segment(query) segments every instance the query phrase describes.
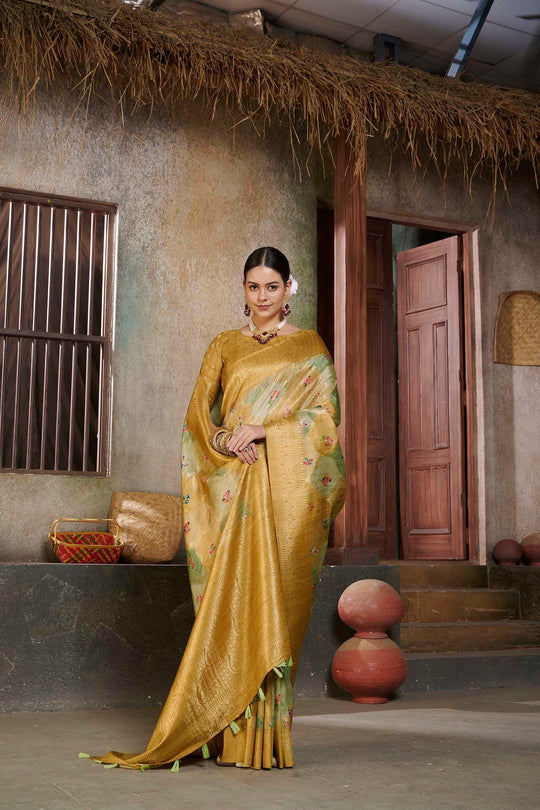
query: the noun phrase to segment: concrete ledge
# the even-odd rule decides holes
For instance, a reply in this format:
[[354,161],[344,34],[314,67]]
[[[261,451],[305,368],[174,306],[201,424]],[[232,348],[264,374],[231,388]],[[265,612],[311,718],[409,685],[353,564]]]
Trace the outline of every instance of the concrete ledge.
[[437,622],[401,623],[401,637],[404,651],[420,654],[451,652],[497,651],[533,648],[540,647],[540,622],[528,620],[497,620],[491,621],[457,622]]
[[405,653],[408,669],[408,679],[399,690],[399,694],[409,692],[474,689],[511,686],[516,687],[537,686],[540,682],[540,649],[531,648],[524,650],[514,650],[474,652],[456,652],[429,654],[421,654]]
[[[181,659],[194,620],[187,567],[183,565],[77,565],[20,563],[0,565],[0,708],[4,711],[38,711],[129,706],[158,705],[165,699]],[[343,590],[354,581],[365,578],[382,579],[399,590],[399,568],[391,566],[324,566],[315,596],[314,607],[304,644],[296,684],[297,697],[312,697],[343,693],[331,682],[330,667],[335,649],[353,633],[337,616],[337,602]]]
[[520,615],[523,620],[540,620],[540,567],[523,565],[509,566],[487,565],[489,587],[501,589],[515,589],[519,591],[520,599]]

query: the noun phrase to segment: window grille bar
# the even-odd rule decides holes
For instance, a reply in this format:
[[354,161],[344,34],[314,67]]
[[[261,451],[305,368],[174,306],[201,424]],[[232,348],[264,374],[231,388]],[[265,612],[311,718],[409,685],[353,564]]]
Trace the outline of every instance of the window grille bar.
[[45,441],[47,433],[47,416],[48,394],[48,381],[50,354],[49,351],[49,342],[47,339],[45,343],[44,364],[43,387],[42,416],[41,423],[40,467],[40,469],[45,469],[45,459],[46,443]]
[[[32,339],[30,362],[30,377],[28,399],[27,431],[26,450],[26,468],[31,467],[32,434],[33,416],[34,412],[33,397],[35,381],[36,345],[36,341]],[[37,300],[37,287],[40,241],[41,206],[36,206],[36,230],[35,245],[34,268],[34,280],[32,296],[32,330],[35,330],[36,322]]]
[[[71,374],[70,397],[69,416],[68,439],[68,470],[72,471],[73,461],[73,442],[74,420],[75,390],[75,382],[77,351],[77,345],[74,341],[72,345],[71,358]],[[80,239],[81,211],[77,210],[76,240],[75,267],[74,301],[73,312],[73,334],[75,334],[77,329],[79,286],[80,254]]]
[[102,277],[101,302],[100,335],[105,336],[105,310],[106,294],[108,283],[108,252],[109,230],[109,217],[105,215],[104,220],[103,249],[102,268],[103,268]]
[[[105,426],[104,421],[108,414],[103,413],[102,403],[103,397],[103,386],[104,382],[103,377],[104,353],[103,344],[100,344],[99,363],[98,398],[98,423],[97,446],[97,463],[101,469],[101,462],[103,442],[103,438],[105,431]],[[105,214],[104,219],[103,246],[102,267],[101,313],[100,324],[100,332],[101,336],[105,336],[105,308],[106,294],[108,283],[108,252],[109,230],[109,216]]]
[[99,346],[99,365],[98,388],[98,405],[97,428],[97,443],[96,456],[98,468],[101,468],[102,436],[103,431],[102,420],[103,416],[102,411],[102,397],[103,375],[103,362],[104,354],[102,345]]
[[36,325],[37,301],[37,285],[40,249],[40,237],[41,215],[41,206],[37,206],[36,215],[36,232],[35,249],[34,272],[34,279],[32,305],[32,330],[35,331]]
[[[48,394],[48,386],[50,359],[49,340],[47,339],[45,345],[44,362],[42,415],[41,426],[40,469],[45,469],[46,463],[45,454],[46,450],[47,418]],[[53,246],[54,222],[55,208],[51,206],[50,213],[47,279],[46,330],[47,335],[50,325],[50,306],[51,290],[52,268]]]
[[64,212],[63,239],[62,252],[62,264],[61,287],[60,310],[60,325],[59,330],[62,334],[64,330],[64,310],[65,296],[66,276],[67,254],[68,224],[68,211],[66,208]]
[[16,468],[16,453],[18,433],[19,413],[20,385],[20,376],[19,372],[20,362],[20,338],[17,342],[15,384],[14,409],[13,428],[11,463],[12,468]]
[[[13,468],[17,467],[17,448],[19,425],[20,391],[20,371],[21,349],[21,341],[19,337],[17,341],[15,384],[14,411],[13,425],[12,448],[12,458],[11,465]],[[25,274],[25,267],[27,232],[27,205],[23,203],[23,217],[21,243],[20,274],[19,295],[18,324],[19,331],[22,325],[23,295],[23,291]]]
[[[3,319],[4,327],[8,325],[8,308],[10,289],[11,255],[12,244],[13,202],[9,200],[8,209],[8,228],[6,252],[6,270],[4,315]],[[0,452],[3,456],[4,438],[4,424],[6,369],[7,349],[7,338],[4,336],[2,346],[2,369],[0,389]],[[0,460],[3,465],[3,457]]]
[[53,247],[54,223],[54,219],[55,209],[51,207],[50,212],[49,246],[48,253],[48,262],[47,285],[46,325],[46,330],[48,333],[50,326],[50,309],[51,297],[52,275]]
[[[63,361],[63,348],[64,344],[62,340],[58,343],[58,365],[57,384],[56,407],[55,436],[54,470],[58,470],[59,466],[60,421],[61,413],[61,396]],[[67,249],[67,232],[68,210],[64,209],[64,216],[63,240],[62,261],[62,274],[60,308],[60,333],[64,328],[64,312],[65,290],[66,265]]]
[[3,465],[4,460],[3,457],[4,435],[4,409],[5,387],[5,375],[6,353],[7,355],[6,348],[7,338],[4,336],[2,340],[2,367],[0,385],[0,465]]
[[68,470],[72,470],[73,458],[73,434],[74,412],[75,380],[75,372],[76,360],[77,344],[73,342],[71,349],[71,376],[70,393],[69,414],[68,437]]
[[95,215],[92,211],[91,217],[90,234],[89,259],[88,299],[87,314],[87,325],[86,332],[91,335],[92,327],[93,299],[94,291],[94,264],[95,260],[94,256],[96,228],[96,220]]
[[4,322],[4,327],[7,327],[8,323],[8,316],[9,294],[10,290],[9,286],[11,267],[12,235],[13,211],[13,204],[11,200],[9,203],[8,228],[8,238],[6,260],[6,270],[5,293]]
[[27,433],[26,444],[26,458],[25,465],[28,470],[31,466],[32,432],[34,407],[33,404],[33,395],[35,383],[36,348],[35,345],[35,341],[33,340],[31,345],[30,368],[30,375],[28,401]]
[[21,245],[20,275],[19,294],[18,325],[19,331],[22,327],[23,301],[24,288],[26,249],[28,225],[27,216],[28,218],[28,207],[25,203],[23,206],[23,223]]
[[60,424],[61,394],[62,381],[63,359],[63,344],[60,340],[58,344],[58,356],[57,379],[56,402],[55,437],[54,435],[54,470],[59,470],[60,434]]
[[91,370],[90,366],[91,360],[91,349],[90,344],[87,344],[85,351],[85,383],[84,406],[83,433],[82,466],[83,471],[87,471],[88,467],[88,449],[90,405],[89,401],[90,395],[90,384]]
[[77,213],[76,238],[75,270],[74,300],[73,315],[73,326],[72,333],[76,335],[77,331],[79,308],[79,285],[80,263],[81,241],[81,213],[80,209]]
[[[86,343],[85,358],[86,362],[85,369],[84,419],[83,434],[83,471],[87,471],[88,467],[88,458],[90,401],[91,363],[91,343]],[[92,323],[93,289],[94,275],[94,259],[95,229],[96,225],[94,212],[92,212],[90,219],[90,233],[88,277],[87,312],[87,319],[86,332],[90,334]]]

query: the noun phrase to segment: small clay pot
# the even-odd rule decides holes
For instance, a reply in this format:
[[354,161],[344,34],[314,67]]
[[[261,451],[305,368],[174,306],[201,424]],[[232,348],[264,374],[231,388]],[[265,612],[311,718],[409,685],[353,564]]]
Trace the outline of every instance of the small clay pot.
[[523,556],[528,561],[531,566],[540,566],[540,532],[533,533],[524,538],[521,544]]
[[383,581],[372,579],[358,580],[346,588],[338,601],[338,611],[340,618],[357,632],[368,637],[386,637],[386,631],[401,620],[403,612],[403,606],[401,598],[394,588]]
[[405,682],[407,675],[407,665],[401,650],[390,638],[369,638],[354,636],[343,644],[335,653],[332,664],[332,677],[339,686],[352,695],[353,702],[364,704],[379,704],[387,702],[390,694]]
[[495,544],[492,553],[493,559],[500,565],[515,565],[522,558],[522,547],[519,542],[513,539],[502,539]]

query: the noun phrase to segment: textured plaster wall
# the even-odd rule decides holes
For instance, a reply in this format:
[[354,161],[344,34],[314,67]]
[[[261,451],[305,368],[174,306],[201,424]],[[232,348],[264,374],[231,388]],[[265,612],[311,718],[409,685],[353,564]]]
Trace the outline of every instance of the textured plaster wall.
[[105,107],[90,107],[84,140],[81,115],[69,126],[70,110],[43,96],[28,130],[16,119],[8,102],[0,103],[0,173],[2,186],[111,202],[119,204],[111,474],[108,478],[0,473],[0,560],[31,561],[47,559],[47,536],[52,519],[61,516],[107,516],[112,490],[143,490],[180,493],[180,446],[181,426],[204,351],[215,334],[224,329],[240,327],[246,322],[243,313],[242,267],[246,257],[258,246],[271,243],[284,251],[300,284],[291,321],[304,328],[316,327],[316,190],[312,179],[295,179],[286,132],[269,133],[264,141],[246,124],[237,128],[233,139],[230,120],[219,110],[213,122],[200,104],[184,104],[178,122],[172,124],[155,116],[148,127],[143,119],[128,121],[132,137],[118,134],[118,124]]
[[516,289],[540,289],[540,268],[538,247],[540,236],[540,200],[530,168],[524,167],[509,182],[509,199],[499,190],[494,220],[485,221],[491,190],[491,178],[487,176],[476,184],[471,198],[463,185],[458,167],[451,170],[445,192],[435,173],[412,172],[409,158],[394,152],[392,158],[392,174],[388,176],[388,151],[382,143],[373,142],[369,153],[367,190],[368,210],[392,212],[399,215],[430,217],[475,225],[479,228],[478,241],[480,280],[480,322],[475,325],[481,329],[481,357],[483,369],[484,435],[480,435],[480,454],[485,456],[485,510],[487,553],[500,538],[511,537],[521,540],[529,533],[540,529],[540,367],[523,367],[494,364],[493,359],[493,339],[499,293]]
[[[178,493],[180,484],[180,429],[204,350],[215,333],[243,325],[241,275],[243,262],[253,248],[268,242],[281,248],[289,257],[300,287],[292,320],[304,329],[316,326],[316,197],[332,198],[332,178],[294,178],[286,131],[273,130],[263,141],[246,124],[236,129],[233,140],[229,119],[220,111],[212,122],[200,104],[184,104],[179,122],[130,120],[131,137],[119,135],[117,123],[105,108],[90,107],[84,140],[81,117],[68,126],[69,111],[43,97],[29,130],[18,123],[7,103],[0,105],[0,167],[3,186],[115,202],[119,204],[119,229],[114,364],[112,475],[108,478],[0,473],[0,560],[45,560],[47,531],[53,518],[62,515],[106,516],[112,491],[135,489]],[[479,227],[481,345],[484,434],[480,436],[480,452],[485,458],[485,518],[488,549],[504,536],[519,538],[540,527],[540,368],[495,365],[492,360],[493,332],[499,292],[522,288],[540,289],[538,254],[540,207],[532,175],[525,167],[510,183],[510,201],[499,194],[495,220],[484,223],[491,187],[489,177],[476,184],[472,200],[464,189],[459,169],[450,173],[445,193],[434,172],[413,174],[409,159],[393,152],[391,176],[388,172],[388,149],[374,140],[369,152],[368,201],[369,210],[463,222]]]

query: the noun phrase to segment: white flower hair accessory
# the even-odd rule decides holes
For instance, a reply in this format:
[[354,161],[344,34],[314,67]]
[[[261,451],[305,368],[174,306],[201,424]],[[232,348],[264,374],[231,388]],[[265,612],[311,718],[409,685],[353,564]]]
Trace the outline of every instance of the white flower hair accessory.
[[294,295],[297,293],[298,287],[298,282],[290,273],[289,278],[290,282],[291,280],[290,295]]

